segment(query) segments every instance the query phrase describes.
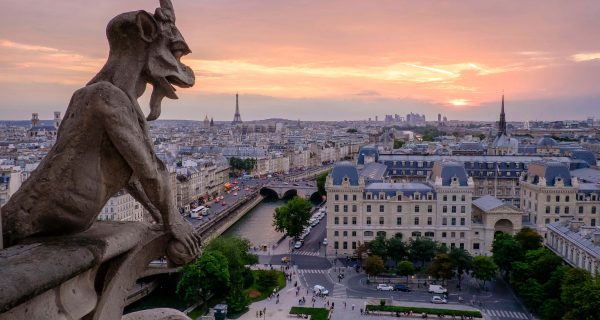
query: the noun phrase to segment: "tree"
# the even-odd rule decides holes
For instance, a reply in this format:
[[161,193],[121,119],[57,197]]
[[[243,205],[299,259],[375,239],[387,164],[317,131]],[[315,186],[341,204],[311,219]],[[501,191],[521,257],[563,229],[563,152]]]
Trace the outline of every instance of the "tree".
[[461,248],[456,248],[451,248],[449,255],[450,259],[451,259],[452,263],[456,269],[456,273],[458,280],[460,286],[463,274],[468,272],[472,268],[472,264],[473,258],[468,251]]
[[428,238],[417,238],[409,242],[409,256],[411,260],[421,262],[421,267],[422,267],[435,256],[437,248],[437,244],[432,240]]
[[227,297],[226,301],[228,306],[228,312],[232,314],[238,313],[246,309],[251,302],[248,296],[243,292],[243,288],[239,286],[233,286],[232,289]]
[[402,260],[406,258],[408,254],[408,250],[406,245],[400,237],[395,236],[387,240],[387,256],[396,262]]
[[220,297],[225,294],[230,284],[230,278],[226,256],[217,251],[209,251],[203,253],[199,258],[184,267],[181,273],[181,277],[177,285],[176,291],[183,299],[189,303],[194,303],[203,300],[208,300],[210,292]]
[[429,274],[436,279],[440,279],[444,281],[451,278],[453,274],[454,266],[448,254],[444,253],[438,253],[434,258],[430,267],[429,268]]
[[591,281],[591,277],[589,273],[583,269],[575,268],[571,268],[565,273],[562,281],[561,292],[561,300],[565,306],[567,310],[568,315],[572,309],[578,307],[575,302],[577,293],[581,291],[582,287],[588,282]]
[[511,268],[512,263],[516,261],[521,261],[523,258],[523,250],[520,244],[516,241],[512,235],[503,233],[499,233],[495,238],[492,245],[493,259],[496,264],[500,269],[505,271],[507,276]]
[[387,243],[384,235],[378,235],[375,239],[369,242],[368,243],[368,248],[371,254],[377,256],[382,257],[380,258],[384,259],[388,256]]
[[[544,248],[539,248],[544,253],[534,261],[530,263],[533,271],[534,269],[535,271],[533,276],[538,282],[542,283],[546,282],[550,278],[552,273],[558,268],[564,264],[562,258],[556,255],[548,249]],[[527,258],[532,251],[529,251],[526,256]]]
[[372,255],[366,258],[363,265],[364,270],[367,274],[372,276],[377,275],[381,273],[385,270],[384,266],[384,262],[382,258],[380,256]]
[[250,253],[251,243],[246,239],[235,236],[225,237],[221,236],[209,242],[205,249],[205,252],[212,251],[218,251],[226,257],[230,273],[232,275],[241,271],[245,266],[257,263],[258,259],[256,255]]
[[473,258],[472,272],[475,278],[483,282],[483,288],[486,282],[492,280],[498,270],[498,266],[496,265],[491,257],[483,256],[477,256]]
[[572,303],[573,307],[565,313],[565,319],[600,319],[600,281],[596,279],[597,280],[587,279],[574,294]]
[[542,238],[537,232],[530,228],[524,227],[514,236],[515,240],[519,242],[523,250],[527,251],[530,250],[534,250],[542,247]]
[[525,281],[525,282],[520,284],[517,289],[525,304],[531,309],[535,311],[539,309],[542,304],[544,300],[544,292],[542,287],[539,282],[534,279],[530,278]]
[[406,281],[408,284],[408,277],[415,274],[414,264],[410,261],[405,260],[401,261],[397,264],[396,273],[401,276],[406,276]]
[[284,205],[275,209],[273,217],[273,225],[278,232],[285,232],[289,236],[295,238],[301,235],[305,227],[309,224],[309,220],[311,216],[311,209],[312,207],[309,201],[299,197],[295,196]]
[[366,243],[360,243],[360,241],[356,249],[355,250],[355,254],[359,260],[362,260],[364,255],[366,255],[368,251],[368,247]]
[[548,299],[544,301],[539,309],[539,313],[542,319],[547,320],[558,320],[562,319],[565,311],[562,303],[557,299]]
[[399,149],[403,147],[404,143],[404,141],[402,140],[395,139],[394,142],[393,148],[395,149]]
[[326,179],[329,173],[330,172],[326,172],[319,174],[316,178],[316,183],[319,195],[323,196],[327,194],[325,188]]

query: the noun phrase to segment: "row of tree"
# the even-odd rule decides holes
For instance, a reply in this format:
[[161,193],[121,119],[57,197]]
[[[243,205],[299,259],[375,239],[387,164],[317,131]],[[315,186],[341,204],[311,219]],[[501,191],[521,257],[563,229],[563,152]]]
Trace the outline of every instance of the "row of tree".
[[[366,244],[361,244],[357,249],[356,253],[358,257],[368,256],[363,262],[364,271],[370,275],[378,275],[386,271],[394,272],[398,275],[408,277],[415,274],[419,270],[423,270],[435,279],[444,281],[456,276],[460,282],[464,274],[471,272],[474,277],[482,281],[484,285],[495,276],[498,268],[491,257],[481,256],[473,257],[465,250],[461,248],[451,248],[425,237],[415,239],[405,242],[399,237],[386,238],[380,235]],[[428,268],[424,269],[427,264]]]
[[239,176],[242,171],[249,172],[250,172],[255,168],[256,164],[256,159],[252,158],[249,158],[243,159],[235,157],[230,157],[229,160],[230,169],[235,176]]
[[250,300],[243,290],[251,286],[255,281],[251,271],[247,266],[258,262],[257,256],[249,253],[251,245],[248,240],[237,237],[218,237],[208,244],[200,257],[183,268],[176,292],[188,303],[194,303],[200,301],[207,301],[212,297],[219,299],[225,299],[232,314],[242,311],[250,304]]
[[502,270],[504,276],[529,309],[539,314],[540,318],[545,320],[572,319],[600,319],[600,279],[594,278],[585,270],[564,265],[562,258],[542,246],[542,238],[533,230],[525,228],[514,237],[508,234],[499,234],[495,239],[493,245],[493,258]]

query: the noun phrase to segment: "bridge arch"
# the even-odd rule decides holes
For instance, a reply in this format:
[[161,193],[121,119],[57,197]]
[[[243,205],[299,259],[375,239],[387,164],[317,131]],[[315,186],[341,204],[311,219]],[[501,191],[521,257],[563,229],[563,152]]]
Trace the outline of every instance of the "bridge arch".
[[274,190],[270,188],[266,187],[262,187],[259,192],[260,194],[261,195],[268,199],[268,198],[273,199],[279,199],[280,197],[278,193]]
[[286,191],[285,191],[281,197],[281,199],[290,199],[296,196],[299,196],[298,190],[294,189],[290,189]]

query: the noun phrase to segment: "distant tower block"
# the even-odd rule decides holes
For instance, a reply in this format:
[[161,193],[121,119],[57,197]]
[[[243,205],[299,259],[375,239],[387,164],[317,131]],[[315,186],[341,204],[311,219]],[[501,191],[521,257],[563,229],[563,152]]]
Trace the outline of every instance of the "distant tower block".
[[55,111],[54,114],[54,126],[57,130],[58,129],[61,123],[61,112],[59,111]]
[[236,92],[236,109],[233,121],[232,120],[232,124],[241,124],[242,122],[242,121],[239,109],[239,104],[238,95]]
[[206,114],[203,122],[203,126],[205,129],[209,128],[210,124],[210,122],[207,115]]
[[40,122],[39,119],[38,113],[32,113],[31,123],[34,127],[39,125]]

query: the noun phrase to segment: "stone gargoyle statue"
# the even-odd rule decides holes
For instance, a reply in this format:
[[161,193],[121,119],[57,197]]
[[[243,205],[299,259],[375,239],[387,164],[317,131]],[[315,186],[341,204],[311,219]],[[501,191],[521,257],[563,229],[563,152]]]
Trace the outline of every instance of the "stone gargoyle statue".
[[[159,225],[172,234],[172,250],[166,249],[171,261],[180,264],[188,262],[198,255],[200,248],[200,238],[178,212],[172,196],[169,172],[153,150],[153,145],[148,132],[148,121],[157,119],[161,111],[161,102],[164,97],[177,99],[173,85],[184,88],[192,87],[196,79],[191,68],[181,63],[180,58],[191,52],[175,23],[174,9],[170,0],[160,0],[160,6],[153,15],[145,11],[137,11],[120,14],[110,21],[106,31],[110,49],[108,60],[99,73],[85,86],[74,93],[59,129],[56,142],[37,168],[2,209],[2,226],[5,247],[11,246],[30,236],[55,236],[68,235],[87,230],[93,224],[107,200],[121,189],[125,189],[148,210]],[[148,83],[152,85],[149,116],[145,118],[137,100],[144,92]]]

